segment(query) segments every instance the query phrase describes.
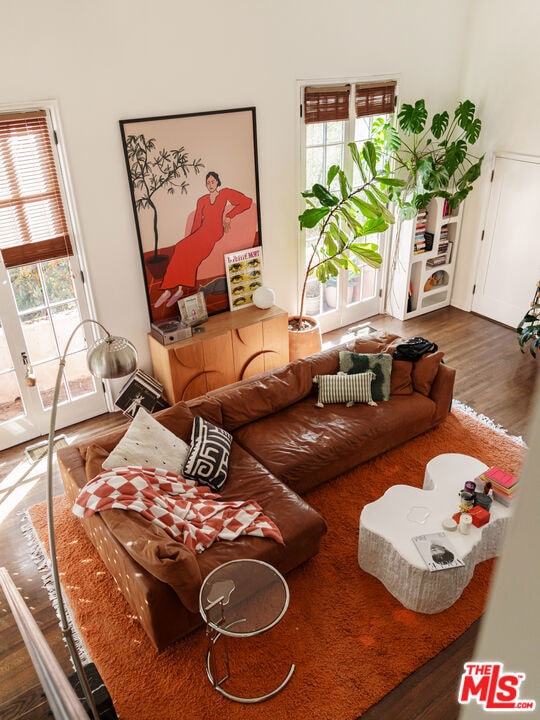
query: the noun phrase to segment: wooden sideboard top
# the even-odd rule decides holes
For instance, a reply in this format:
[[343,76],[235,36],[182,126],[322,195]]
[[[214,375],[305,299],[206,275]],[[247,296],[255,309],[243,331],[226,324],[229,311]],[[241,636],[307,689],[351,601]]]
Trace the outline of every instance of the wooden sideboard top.
[[149,344],[168,350],[174,350],[203,342],[207,339],[219,336],[233,330],[249,326],[259,322],[284,316],[288,319],[288,314],[282,309],[274,305],[266,310],[251,306],[234,311],[228,311],[209,316],[207,321],[197,327],[205,329],[201,332],[196,332],[190,337],[164,346],[148,332]]

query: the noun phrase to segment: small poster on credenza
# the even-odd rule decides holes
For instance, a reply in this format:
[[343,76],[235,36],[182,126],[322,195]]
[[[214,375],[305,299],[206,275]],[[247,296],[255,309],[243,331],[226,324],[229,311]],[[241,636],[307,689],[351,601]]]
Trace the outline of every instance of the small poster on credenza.
[[225,254],[224,257],[228,291],[230,309],[235,310],[253,305],[253,294],[262,284],[262,258],[261,247],[257,246],[246,250]]

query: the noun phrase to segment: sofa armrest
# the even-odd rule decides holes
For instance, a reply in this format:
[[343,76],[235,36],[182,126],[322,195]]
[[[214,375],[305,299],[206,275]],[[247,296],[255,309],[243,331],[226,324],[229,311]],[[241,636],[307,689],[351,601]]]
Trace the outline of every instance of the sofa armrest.
[[445,419],[450,411],[453,397],[453,392],[456,370],[447,364],[441,363],[438,371],[432,384],[429,397],[435,402],[437,406],[435,420],[438,423]]

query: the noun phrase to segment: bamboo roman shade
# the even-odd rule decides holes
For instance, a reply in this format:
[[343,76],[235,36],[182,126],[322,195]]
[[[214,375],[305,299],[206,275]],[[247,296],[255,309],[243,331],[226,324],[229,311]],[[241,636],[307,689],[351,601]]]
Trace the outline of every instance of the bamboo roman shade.
[[73,254],[63,207],[45,111],[32,112],[0,116],[0,251],[7,268]]
[[359,84],[355,85],[355,113],[357,118],[366,116],[390,114],[394,112],[396,81],[388,81],[388,82],[373,84]]
[[350,85],[331,86],[310,87],[304,88],[304,119],[306,124],[322,122],[329,122],[339,120],[347,120],[349,115],[349,109]]

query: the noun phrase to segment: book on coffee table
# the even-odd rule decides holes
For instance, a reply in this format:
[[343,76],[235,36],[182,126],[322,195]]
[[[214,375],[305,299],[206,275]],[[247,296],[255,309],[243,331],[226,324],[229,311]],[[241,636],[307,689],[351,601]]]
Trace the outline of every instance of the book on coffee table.
[[460,557],[444,531],[412,537],[412,539],[428,568],[432,572],[457,567],[464,566],[464,562]]

